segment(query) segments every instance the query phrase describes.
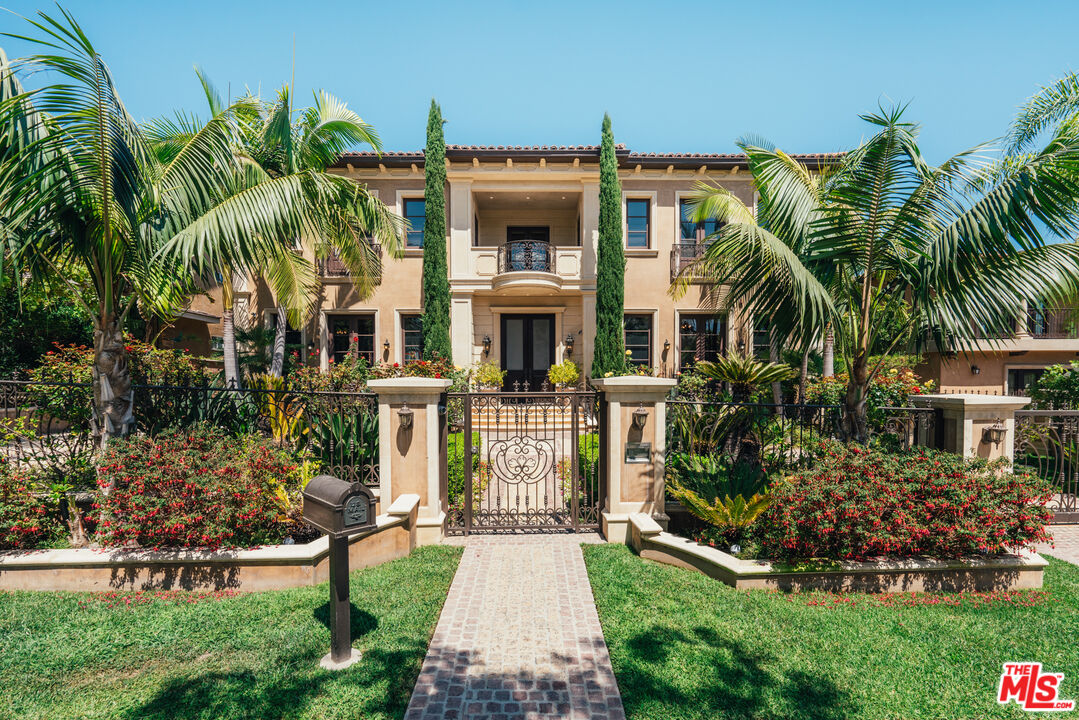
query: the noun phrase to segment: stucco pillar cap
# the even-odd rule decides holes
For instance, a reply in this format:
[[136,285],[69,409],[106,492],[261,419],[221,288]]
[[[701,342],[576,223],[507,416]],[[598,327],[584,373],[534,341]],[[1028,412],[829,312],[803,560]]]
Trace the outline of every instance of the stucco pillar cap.
[[990,410],[997,409],[1013,411],[1020,410],[1031,402],[1030,397],[1016,396],[1003,396],[968,394],[929,394],[912,396],[911,401],[917,406],[927,406],[943,408],[982,410]]
[[368,387],[382,397],[429,395],[436,396],[446,391],[452,384],[452,380],[440,378],[402,377],[398,378],[372,379],[367,382]]
[[630,397],[635,400],[644,400],[655,401],[662,400],[677,383],[674,379],[645,376],[616,376],[618,377],[601,378],[591,380],[591,384],[599,390],[621,397]]

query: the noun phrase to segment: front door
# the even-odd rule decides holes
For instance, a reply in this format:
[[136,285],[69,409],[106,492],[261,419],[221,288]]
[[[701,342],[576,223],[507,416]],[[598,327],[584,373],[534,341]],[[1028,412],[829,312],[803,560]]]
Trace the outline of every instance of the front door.
[[534,314],[509,315],[503,314],[501,318],[501,364],[506,373],[503,390],[507,392],[540,390],[547,377],[547,372],[554,360],[554,316]]

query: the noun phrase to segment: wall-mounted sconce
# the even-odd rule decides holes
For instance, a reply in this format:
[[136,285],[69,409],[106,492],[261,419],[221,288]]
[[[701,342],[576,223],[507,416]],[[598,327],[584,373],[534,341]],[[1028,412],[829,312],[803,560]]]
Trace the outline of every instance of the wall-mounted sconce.
[[983,440],[988,443],[998,446],[1002,443],[1006,435],[1007,427],[1000,418],[995,423],[984,428],[983,433]]
[[389,338],[385,339],[384,338],[383,348],[384,352],[388,354],[390,350],[390,343],[388,339]]
[[633,427],[637,430],[643,430],[646,424],[648,417],[648,411],[643,408],[643,404],[640,404],[638,408],[632,413],[632,419]]
[[485,356],[489,355],[492,341],[489,335],[485,335],[482,340],[483,353]]
[[398,411],[399,420],[401,429],[407,431],[411,429],[413,425],[414,412],[408,406],[405,402]]
[[574,348],[575,340],[572,334],[568,334],[565,340],[566,354],[571,356]]
[[665,340],[663,344],[663,352],[665,355],[669,352],[671,345],[670,341],[669,340]]
[[739,354],[745,354],[746,345],[745,340],[739,339],[737,346]]
[[981,370],[979,366],[975,365],[971,365],[970,370],[973,375],[979,375]]

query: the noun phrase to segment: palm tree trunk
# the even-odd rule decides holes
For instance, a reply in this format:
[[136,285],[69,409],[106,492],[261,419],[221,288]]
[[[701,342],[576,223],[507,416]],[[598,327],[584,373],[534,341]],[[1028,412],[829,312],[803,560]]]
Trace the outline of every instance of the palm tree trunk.
[[806,388],[808,373],[808,365],[810,350],[808,346],[807,346],[802,355],[799,382],[799,395],[798,402],[802,403],[806,403]]
[[[771,340],[769,348],[769,358],[772,363],[780,363],[780,341],[774,329],[771,335]],[[781,382],[777,381],[772,383],[772,388],[773,404],[779,406],[782,402],[782,387]]]
[[128,356],[118,315],[114,313],[104,313],[95,320],[94,335],[94,363],[92,376],[94,401],[93,431],[98,448],[104,448],[111,439],[126,436],[134,424],[133,405],[134,401]]
[[826,327],[822,355],[823,365],[822,374],[825,378],[834,376],[834,332],[830,322]]
[[868,428],[867,401],[869,381],[868,362],[868,354],[859,350],[853,359],[845,399],[843,421],[843,430],[847,440],[852,440],[859,443],[865,443],[868,439]]
[[284,309],[278,308],[276,312],[276,321],[271,364],[269,374],[275,377],[282,377],[284,365],[287,322],[287,317]]
[[233,290],[231,284],[231,276],[226,275],[222,285],[222,326],[224,361],[224,371],[226,387],[239,388],[239,370],[235,331]]

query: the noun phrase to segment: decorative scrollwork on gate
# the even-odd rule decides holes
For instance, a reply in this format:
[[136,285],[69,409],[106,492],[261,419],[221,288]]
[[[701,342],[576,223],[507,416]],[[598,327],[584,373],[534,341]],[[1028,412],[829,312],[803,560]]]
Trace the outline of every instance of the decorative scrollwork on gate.
[[1020,411],[1015,413],[1014,458],[1016,469],[1024,469],[1049,481],[1054,487],[1054,493],[1048,506],[1055,513],[1079,513],[1079,417],[1079,411]]
[[493,476],[499,480],[511,484],[535,484],[549,475],[555,465],[555,455],[553,442],[528,436],[514,436],[505,440],[491,442],[489,453]]

